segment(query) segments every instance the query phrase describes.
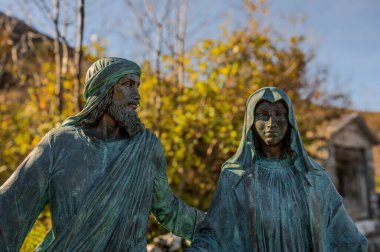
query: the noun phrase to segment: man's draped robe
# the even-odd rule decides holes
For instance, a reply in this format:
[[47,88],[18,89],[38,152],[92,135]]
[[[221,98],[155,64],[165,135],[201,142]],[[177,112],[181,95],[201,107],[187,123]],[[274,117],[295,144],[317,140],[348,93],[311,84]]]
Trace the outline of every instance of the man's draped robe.
[[155,135],[148,129],[132,138],[105,142],[88,138],[79,127],[68,126],[53,130],[47,134],[18,168],[12,176],[0,189],[0,251],[18,251],[23,241],[45,204],[49,203],[51,211],[53,242],[45,241],[46,251],[146,251],[146,232],[149,213],[153,213],[161,224],[178,235],[191,239],[197,223],[203,216],[201,212],[188,206],[174,196],[168,184],[166,173],[166,163],[162,145]]

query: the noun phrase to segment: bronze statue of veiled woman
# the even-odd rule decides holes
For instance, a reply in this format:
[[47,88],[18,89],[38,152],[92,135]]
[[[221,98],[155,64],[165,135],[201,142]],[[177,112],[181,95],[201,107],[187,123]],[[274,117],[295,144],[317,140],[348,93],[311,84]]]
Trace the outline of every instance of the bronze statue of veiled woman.
[[342,198],[336,190],[325,170],[309,157],[304,148],[298,129],[291,101],[288,95],[282,90],[272,87],[267,87],[257,91],[250,96],[247,102],[242,138],[237,153],[224,163],[215,194],[206,218],[197,233],[189,252],[200,251],[266,251],[270,252],[285,251],[367,251],[367,240],[358,230],[343,206]]

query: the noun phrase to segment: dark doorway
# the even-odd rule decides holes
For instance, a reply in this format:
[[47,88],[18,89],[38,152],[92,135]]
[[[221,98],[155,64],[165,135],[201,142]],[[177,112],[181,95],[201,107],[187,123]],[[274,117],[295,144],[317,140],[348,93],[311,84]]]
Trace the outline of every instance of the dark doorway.
[[367,184],[367,168],[364,149],[347,148],[345,147],[335,146],[336,170],[337,179],[338,183],[337,188],[339,192],[344,198],[344,204],[352,218],[356,220],[364,219],[369,217],[369,202]]

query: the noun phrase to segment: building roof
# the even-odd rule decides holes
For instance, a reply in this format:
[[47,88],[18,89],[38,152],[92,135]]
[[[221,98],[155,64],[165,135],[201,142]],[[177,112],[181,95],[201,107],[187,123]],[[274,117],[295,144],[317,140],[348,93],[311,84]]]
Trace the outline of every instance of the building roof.
[[368,126],[368,124],[358,112],[352,112],[344,114],[339,117],[332,120],[326,121],[320,125],[316,127],[314,131],[307,133],[307,137],[311,140],[311,144],[306,147],[310,155],[318,161],[322,162],[328,158],[329,154],[328,146],[328,142],[337,134],[343,130],[348,125],[352,123],[358,125],[363,135],[367,138],[369,143],[373,145],[377,145],[380,144],[379,138],[375,134]]
[[320,125],[312,132],[307,132],[307,137],[313,140],[320,139],[328,140],[332,138],[335,134],[339,132],[347,125],[353,122],[357,123],[364,134],[367,137],[371,144],[375,145],[380,144],[379,138],[377,136],[367,125],[367,123],[358,112],[351,112],[353,113],[344,114],[341,116],[332,120],[326,121]]

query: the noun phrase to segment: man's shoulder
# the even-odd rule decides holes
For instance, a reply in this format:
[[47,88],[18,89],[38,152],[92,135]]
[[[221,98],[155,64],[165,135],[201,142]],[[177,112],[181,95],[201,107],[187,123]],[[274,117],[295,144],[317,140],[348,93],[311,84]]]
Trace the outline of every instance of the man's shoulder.
[[54,137],[59,137],[63,136],[72,135],[76,134],[78,132],[76,128],[77,127],[71,126],[62,126],[64,127],[60,127],[52,129],[48,132],[48,135],[50,135]]
[[50,130],[46,135],[45,137],[51,138],[50,139],[54,142],[60,141],[63,139],[67,140],[74,139],[78,139],[79,137],[78,130],[75,128],[77,127],[69,126],[65,126],[63,127],[55,128]]
[[163,145],[157,135],[151,130],[147,128],[145,128],[144,132],[141,134],[146,137],[144,143],[146,147],[151,149],[152,151],[153,156],[160,158],[163,156],[165,156],[164,152],[164,148]]
[[149,142],[155,143],[159,145],[161,145],[161,142],[157,136],[151,129],[147,128],[145,128],[143,133],[141,134],[145,135],[146,139],[148,139],[151,141]]
[[143,134],[145,134],[151,137],[156,138],[158,139],[157,135],[150,129],[148,128],[144,128]]

